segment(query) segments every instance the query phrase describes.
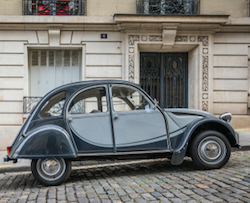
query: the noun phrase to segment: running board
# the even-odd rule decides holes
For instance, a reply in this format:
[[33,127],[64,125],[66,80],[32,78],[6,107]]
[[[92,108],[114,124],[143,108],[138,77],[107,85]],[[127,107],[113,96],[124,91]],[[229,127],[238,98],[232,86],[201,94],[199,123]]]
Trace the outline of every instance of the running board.
[[80,156],[110,156],[125,155],[142,154],[149,154],[166,153],[172,153],[172,151],[168,149],[166,150],[159,150],[143,151],[134,151],[120,152],[98,153],[79,153],[77,154],[78,158]]

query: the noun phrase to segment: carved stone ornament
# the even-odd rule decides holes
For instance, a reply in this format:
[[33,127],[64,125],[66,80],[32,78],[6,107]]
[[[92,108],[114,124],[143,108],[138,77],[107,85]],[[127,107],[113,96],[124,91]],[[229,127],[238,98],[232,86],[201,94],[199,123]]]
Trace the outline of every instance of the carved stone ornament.
[[203,47],[204,46],[208,46],[208,36],[199,36],[198,38],[198,42],[202,42]]
[[162,36],[160,35],[150,35],[149,37],[149,41],[162,41]]
[[134,53],[134,48],[132,47],[129,48],[129,53]]
[[203,48],[203,54],[208,54],[208,48]]
[[134,78],[134,56],[133,55],[129,55],[129,81],[133,82]]
[[147,36],[146,35],[142,35],[141,40],[143,41],[147,41]]
[[202,110],[204,111],[208,111],[208,101],[202,101]]
[[134,41],[139,41],[140,37],[139,39],[139,35],[129,35],[129,40],[128,44],[130,45],[134,45]]
[[203,93],[202,96],[203,99],[208,99],[208,93]]
[[196,40],[196,36],[190,36],[190,40],[191,42],[195,42]]
[[202,90],[204,91],[208,91],[208,56],[203,56],[203,72],[202,79],[203,77],[202,84]]
[[188,40],[188,36],[176,36],[175,41],[178,42],[187,42]]

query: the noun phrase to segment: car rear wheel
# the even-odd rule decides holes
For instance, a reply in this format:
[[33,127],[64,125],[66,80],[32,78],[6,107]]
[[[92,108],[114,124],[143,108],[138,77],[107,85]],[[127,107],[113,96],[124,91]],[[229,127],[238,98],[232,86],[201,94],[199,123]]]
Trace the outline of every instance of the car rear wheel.
[[65,181],[70,176],[71,170],[71,162],[68,160],[61,158],[49,158],[45,159],[40,159],[32,160],[31,167],[32,173],[36,180],[41,183],[47,186],[56,185],[58,185]]
[[231,147],[229,142],[227,138],[222,134],[216,131],[204,131],[195,137],[191,143],[190,150],[190,154],[194,163],[200,168],[205,169],[215,169],[220,168],[225,165],[228,161],[230,157],[231,153]]

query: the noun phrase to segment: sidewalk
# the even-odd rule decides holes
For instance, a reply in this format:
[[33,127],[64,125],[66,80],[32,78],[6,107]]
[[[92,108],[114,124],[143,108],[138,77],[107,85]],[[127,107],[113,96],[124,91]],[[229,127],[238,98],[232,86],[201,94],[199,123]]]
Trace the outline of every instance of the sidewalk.
[[[8,163],[4,163],[3,159],[6,155],[7,154],[6,151],[0,151],[0,173],[9,172],[17,172],[26,171],[30,171],[30,166],[31,160],[21,159],[18,160],[18,163],[14,164],[10,160]],[[243,147],[240,149],[236,149],[232,151],[244,151],[249,150],[250,152],[250,129],[238,129],[240,130],[235,130],[239,133],[240,141],[240,145]],[[76,163],[75,165],[77,165]]]

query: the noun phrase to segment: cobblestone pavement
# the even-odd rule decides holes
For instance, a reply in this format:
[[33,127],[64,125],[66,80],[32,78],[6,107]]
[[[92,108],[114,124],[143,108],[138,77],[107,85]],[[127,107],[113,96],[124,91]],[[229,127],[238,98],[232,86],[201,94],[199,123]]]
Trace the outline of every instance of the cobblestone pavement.
[[188,157],[181,166],[172,166],[169,160],[165,159],[142,161],[126,164],[127,163],[84,167],[78,168],[73,170],[70,178],[65,184],[55,187],[46,187],[39,184],[33,177],[30,172],[0,174],[0,202],[26,202],[30,203],[35,202],[47,202],[51,203],[56,202],[136,202],[140,203],[147,202],[187,202],[191,203],[200,202],[250,202],[250,152],[233,152],[228,164],[221,169],[205,171],[197,169]]

